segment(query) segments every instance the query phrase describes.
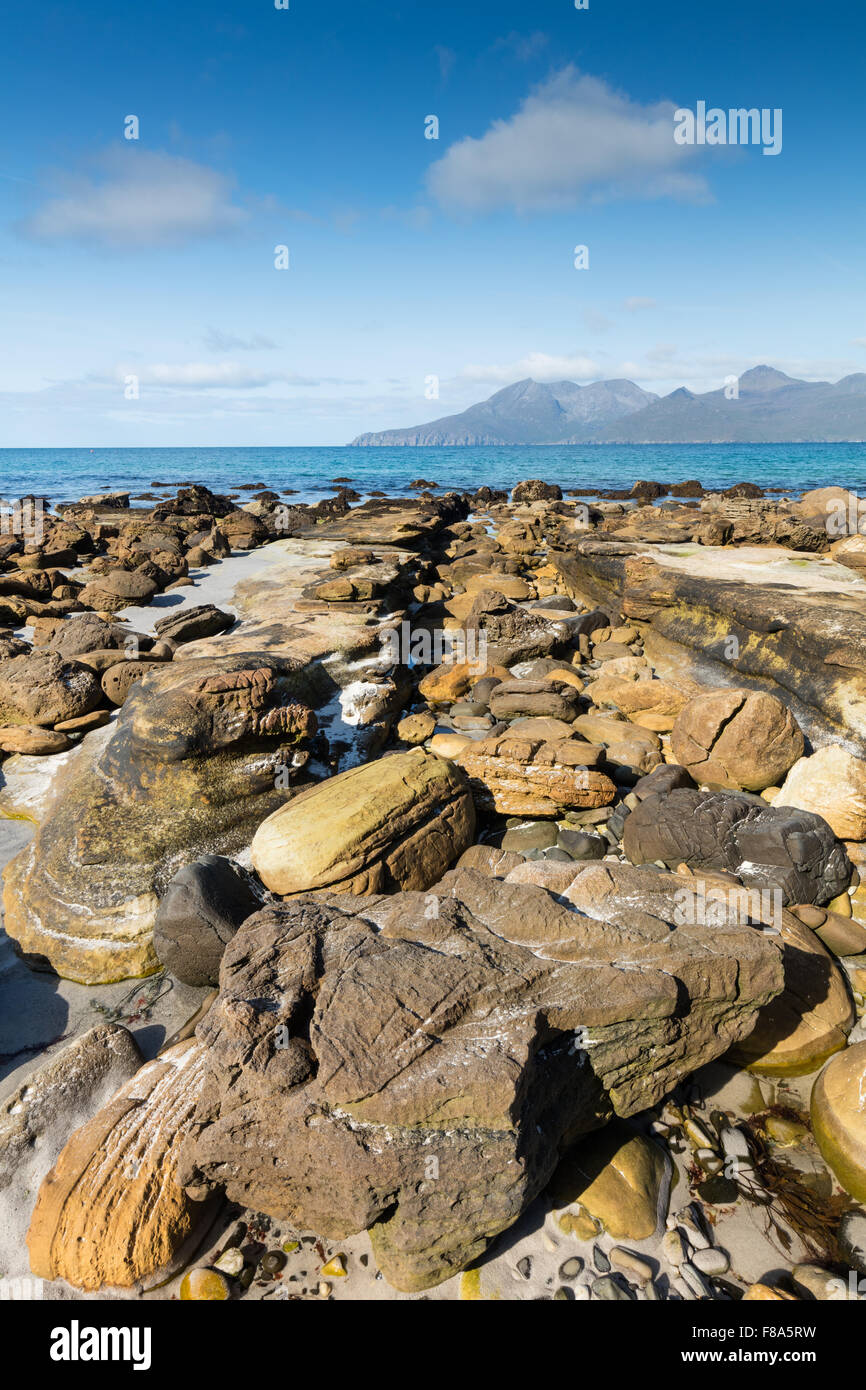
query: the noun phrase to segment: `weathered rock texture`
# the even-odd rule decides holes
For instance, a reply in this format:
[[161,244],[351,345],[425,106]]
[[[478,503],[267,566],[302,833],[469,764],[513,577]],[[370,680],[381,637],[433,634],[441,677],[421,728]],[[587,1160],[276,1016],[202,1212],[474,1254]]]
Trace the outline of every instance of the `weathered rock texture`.
[[146,974],[158,967],[152,937],[159,892],[184,862],[205,850],[232,854],[245,847],[261,817],[285,802],[287,791],[277,789],[278,774],[307,757],[300,747],[316,726],[309,706],[311,677],[294,662],[269,657],[267,666],[249,656],[158,665],[135,686],[114,727],[80,751],[60,775],[54,800],[32,843],[8,865],[5,876],[6,930],[26,952],[45,956],[62,976],[88,983],[101,983]]
[[282,895],[323,889],[360,893],[426,888],[436,881],[473,840],[475,820],[472,798],[462,774],[447,762],[419,748],[352,769],[298,795],[259,826],[252,844],[253,865],[267,888]]
[[17,656],[0,664],[0,723],[7,725],[51,726],[58,722],[86,714],[103,701],[99,681],[93,672],[55,652]]
[[766,693],[740,689],[724,689],[697,696],[685,705],[674,724],[671,735],[671,747],[677,762],[684,766],[696,780],[736,789],[759,791],[779,783],[789,769],[803,753],[805,739],[790,711],[775,697]]
[[170,1272],[211,1208],[191,1200],[176,1178],[179,1150],[190,1123],[205,1076],[201,1049],[194,1040],[180,1043],[143,1068],[89,1121],[72,1135],[40,1189],[27,1238],[33,1274],[47,1280],[62,1278],[77,1288],[92,1291],[105,1287],[132,1288]]
[[663,861],[670,869],[684,863],[693,870],[727,870],[737,875],[743,884],[754,889],[781,890],[785,904],[804,903],[826,904],[848,887],[853,866],[824,819],[811,813],[767,806],[759,798],[737,793],[693,791],[680,787],[668,793],[648,795],[624,822],[623,849],[633,864]]
[[474,797],[479,807],[508,815],[554,816],[569,808],[596,808],[612,803],[616,792],[614,783],[595,767],[603,753],[599,747],[574,738],[561,738],[551,741],[523,734],[516,728],[514,732],[494,736],[466,745],[454,758],[468,776]]
[[258,913],[244,924],[225,951],[217,1001],[199,1029],[209,1072],[194,1131],[184,1146],[181,1178],[198,1193],[203,1183],[225,1187],[230,1198],[335,1239],[370,1227],[376,1258],[387,1279],[402,1290],[429,1287],[464,1267],[531,1202],[554,1171],[561,1150],[612,1116],[634,1114],[659,1100],[681,1077],[724,1051],[753,1026],[757,1011],[783,987],[779,946],[749,926],[673,927],[677,878],[614,865],[591,865],[577,872],[577,891],[587,911],[576,911],[539,888],[510,884],[470,870],[452,871],[430,892],[368,897],[302,898]]
[[154,924],[154,948],[159,961],[179,980],[192,985],[216,985],[225,946],[242,922],[262,905],[263,894],[254,887],[256,881],[230,860],[216,855],[206,855],[183,867],[172,879],[160,901]]
[[4,1276],[26,1276],[29,1272],[25,1239],[37,1191],[72,1132],[87,1121],[138,1071],[143,1059],[135,1040],[126,1029],[116,1024],[101,1024],[76,1039],[40,1066],[0,1107],[0,1208],[2,1215],[0,1254]]
[[734,552],[695,547],[694,553],[682,555],[638,544],[584,538],[551,558],[567,590],[617,607],[629,618],[649,623],[660,635],[695,652],[702,663],[716,662],[714,683],[722,686],[738,676],[758,679],[784,699],[795,698],[799,723],[803,723],[799,706],[825,734],[846,740],[859,752],[866,751],[866,584],[847,570],[826,560],[806,560],[793,552],[769,554],[762,546]]

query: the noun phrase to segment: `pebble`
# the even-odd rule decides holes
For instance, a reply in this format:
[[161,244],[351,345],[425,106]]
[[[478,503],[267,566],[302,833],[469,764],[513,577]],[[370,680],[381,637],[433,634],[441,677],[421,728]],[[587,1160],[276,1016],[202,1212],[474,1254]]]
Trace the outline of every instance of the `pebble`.
[[558,1278],[566,1282],[575,1280],[580,1274],[584,1267],[584,1261],[579,1257],[575,1256],[568,1259],[560,1266],[558,1273]]
[[838,1236],[840,1246],[854,1267],[861,1272],[866,1272],[866,1215],[858,1211],[853,1211],[847,1213],[842,1219],[839,1229]]
[[709,1178],[698,1187],[699,1194],[706,1201],[715,1205],[732,1205],[738,1200],[740,1193],[738,1186],[734,1181],[719,1174]]
[[696,1250],[709,1249],[712,1242],[688,1215],[680,1212],[680,1228],[691,1246]]
[[685,1236],[679,1229],[674,1228],[666,1232],[662,1240],[662,1249],[665,1257],[670,1264],[677,1268],[689,1257],[690,1248]]
[[230,1298],[230,1286],[224,1275],[215,1269],[203,1268],[196,1268],[189,1271],[183,1278],[180,1289],[180,1301],[224,1301]]
[[594,1245],[592,1254],[594,1267],[602,1274],[607,1274],[611,1268],[610,1260],[606,1254],[598,1245]]
[[652,1279],[652,1266],[638,1255],[617,1245],[610,1250],[610,1263],[642,1284]]
[[725,1274],[730,1269],[730,1259],[726,1252],[717,1248],[695,1250],[691,1257],[691,1263],[703,1274],[709,1276],[717,1276]]
[[530,1256],[525,1256],[518,1261],[516,1268],[517,1275],[524,1280],[530,1280],[532,1272],[532,1261]]
[[559,1245],[545,1230],[542,1234],[542,1242],[546,1251],[553,1253],[559,1249]]
[[685,1261],[680,1269],[681,1277],[697,1298],[712,1297],[712,1290],[699,1270],[691,1262]]
[[605,1301],[635,1301],[635,1293],[629,1286],[619,1281],[612,1275],[607,1275],[595,1280],[592,1286],[592,1294],[595,1298]]
[[261,1268],[265,1273],[272,1275],[280,1273],[286,1265],[286,1255],[281,1251],[269,1251],[262,1258],[260,1262]]
[[244,1258],[239,1248],[231,1247],[223,1252],[214,1263],[214,1268],[233,1277],[237,1277],[244,1268]]
[[321,1273],[329,1278],[336,1277],[340,1278],[347,1277],[347,1271],[345,1267],[342,1255],[336,1255],[322,1267]]

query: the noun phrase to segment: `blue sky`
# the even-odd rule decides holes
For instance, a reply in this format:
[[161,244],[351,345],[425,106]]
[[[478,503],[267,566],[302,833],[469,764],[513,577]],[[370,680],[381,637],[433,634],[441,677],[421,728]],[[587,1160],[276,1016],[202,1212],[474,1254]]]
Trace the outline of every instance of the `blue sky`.
[[[534,0],[439,0],[410,4],[349,0],[291,0],[287,11],[268,0],[152,0],[136,6],[6,0],[0,74],[0,446],[342,444],[362,431],[407,425],[463,409],[513,380],[629,377],[649,390],[712,389],[759,361],[814,380],[866,370],[864,298],[863,13],[856,0],[739,0],[699,7],[635,0]],[[673,110],[703,101],[712,107],[782,108],[783,148],[774,158],[757,147],[681,147],[673,141]],[[577,244],[589,246],[589,270],[573,268]],[[289,246],[290,270],[274,268],[277,245]],[[425,140],[425,117],[439,120],[439,140]],[[137,141],[123,138],[130,114],[141,123]],[[438,378],[439,399],[425,398],[430,377]]]

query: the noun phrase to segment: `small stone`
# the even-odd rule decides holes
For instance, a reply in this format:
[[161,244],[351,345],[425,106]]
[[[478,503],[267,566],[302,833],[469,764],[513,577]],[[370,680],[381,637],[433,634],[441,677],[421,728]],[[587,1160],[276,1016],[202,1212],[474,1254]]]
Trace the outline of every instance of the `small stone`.
[[697,1190],[702,1199],[714,1205],[727,1205],[735,1203],[740,1195],[739,1188],[733,1180],[720,1175],[716,1175],[701,1183]]
[[555,1253],[559,1248],[558,1243],[551,1238],[547,1231],[543,1231],[542,1236],[542,1241],[544,1249],[550,1253]]
[[801,1123],[778,1116],[769,1115],[765,1123],[766,1131],[776,1144],[782,1147],[791,1147],[801,1143],[809,1134],[808,1128]]
[[707,1298],[712,1297],[712,1291],[701,1273],[692,1262],[685,1261],[680,1269],[680,1275],[697,1298]]
[[838,1232],[838,1241],[843,1251],[856,1269],[862,1272],[866,1272],[866,1216],[863,1212],[852,1211],[845,1214],[841,1221]]
[[232,1247],[222,1253],[214,1263],[214,1268],[233,1277],[237,1277],[244,1268],[244,1259],[240,1250],[236,1247]]
[[532,1259],[528,1256],[523,1256],[517,1263],[516,1270],[520,1277],[525,1280],[529,1280],[532,1272]]
[[605,1301],[635,1301],[635,1293],[628,1285],[620,1281],[614,1276],[609,1275],[595,1280],[591,1287],[593,1296],[598,1299]]
[[600,1273],[608,1273],[611,1268],[611,1263],[606,1253],[597,1245],[594,1245],[592,1254],[595,1267]]
[[691,1263],[703,1274],[709,1276],[717,1276],[725,1274],[730,1269],[730,1261],[726,1252],[717,1248],[695,1250],[691,1257]]
[[584,1261],[579,1257],[574,1256],[568,1259],[560,1266],[558,1274],[559,1279],[568,1282],[576,1279],[582,1271],[584,1266]]
[[348,1272],[344,1264],[344,1257],[338,1254],[326,1263],[321,1270],[321,1274],[330,1278],[337,1277],[342,1278],[347,1277]]
[[[813,1298],[819,1301],[837,1301],[848,1300],[849,1292],[843,1279],[818,1266],[805,1263],[794,1266],[792,1273],[793,1282],[798,1289],[802,1289]],[[856,1298],[856,1290],[851,1297]]]
[[321,1281],[318,1285],[317,1296],[324,1301],[331,1297],[332,1287],[327,1281]]
[[610,1258],[611,1264],[643,1285],[652,1278],[652,1266],[636,1254],[621,1247],[613,1247],[610,1252]]
[[689,1252],[688,1243],[683,1233],[678,1229],[667,1230],[662,1240],[662,1249],[665,1257],[671,1265],[677,1268],[688,1258]]
[[286,1255],[281,1251],[269,1251],[262,1258],[260,1262],[261,1269],[269,1275],[274,1275],[280,1273],[286,1265]]
[[296,1240],[287,1240],[281,1247],[284,1253],[289,1254],[296,1252],[300,1247],[300,1243]]
[[224,1301],[230,1298],[230,1287],[224,1275],[217,1270],[200,1267],[187,1272],[182,1281],[180,1289],[180,1301]]

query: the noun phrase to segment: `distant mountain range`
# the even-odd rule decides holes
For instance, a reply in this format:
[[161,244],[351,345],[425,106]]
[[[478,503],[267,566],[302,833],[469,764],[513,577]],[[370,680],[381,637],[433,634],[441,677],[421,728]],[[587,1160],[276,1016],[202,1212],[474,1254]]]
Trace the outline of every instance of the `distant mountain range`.
[[572,382],[540,383],[528,378],[505,388],[463,412],[411,428],[360,435],[352,444],[365,447],[577,444],[584,443],[713,443],[866,442],[866,373],[853,374],[835,383],[801,381],[763,364],[745,372],[739,379],[737,398],[728,399],[724,388],[699,395],[683,387],[662,398],[626,380],[599,381],[582,387]]

